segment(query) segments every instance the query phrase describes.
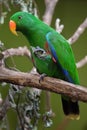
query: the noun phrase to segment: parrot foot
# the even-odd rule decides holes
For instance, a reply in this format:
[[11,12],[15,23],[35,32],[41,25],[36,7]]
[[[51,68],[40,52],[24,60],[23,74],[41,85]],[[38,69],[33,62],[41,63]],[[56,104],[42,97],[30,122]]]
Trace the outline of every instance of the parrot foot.
[[40,52],[43,53],[46,51],[38,46],[34,49],[34,53]]
[[39,83],[44,80],[44,78],[48,75],[44,73],[40,75]]

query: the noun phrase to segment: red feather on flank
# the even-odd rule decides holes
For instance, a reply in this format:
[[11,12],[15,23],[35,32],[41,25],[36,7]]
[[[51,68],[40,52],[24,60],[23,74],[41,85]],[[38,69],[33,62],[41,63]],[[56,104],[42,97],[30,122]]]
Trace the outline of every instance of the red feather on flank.
[[45,51],[46,49],[47,54],[51,54],[49,48],[47,41],[44,45]]
[[57,63],[56,59],[53,57],[52,56],[52,60],[56,63]]
[[57,62],[55,58],[53,57],[51,53],[47,42],[46,42],[44,46],[45,50],[46,50],[47,54],[50,54],[52,58],[52,60],[56,63]]

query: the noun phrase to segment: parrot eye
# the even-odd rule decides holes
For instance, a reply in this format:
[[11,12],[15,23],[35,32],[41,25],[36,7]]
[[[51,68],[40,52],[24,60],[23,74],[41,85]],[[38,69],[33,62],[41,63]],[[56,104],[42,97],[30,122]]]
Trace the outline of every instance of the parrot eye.
[[22,16],[18,16],[18,19],[22,19]]

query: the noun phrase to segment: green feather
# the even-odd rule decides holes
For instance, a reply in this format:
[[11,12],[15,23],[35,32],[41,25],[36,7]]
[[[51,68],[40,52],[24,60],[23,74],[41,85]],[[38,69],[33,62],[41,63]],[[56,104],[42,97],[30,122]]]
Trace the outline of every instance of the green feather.
[[[47,25],[43,22],[31,14],[24,12],[17,12],[9,19],[13,20],[16,24],[16,31],[20,31],[21,32],[25,35],[29,42],[31,46],[35,47],[40,46],[38,47],[45,49],[43,50],[48,51],[50,50],[51,55],[46,55],[45,60],[45,61],[39,58],[39,62],[37,57],[35,60],[35,62],[34,64],[36,65],[39,72],[40,73],[45,73],[46,70],[47,75],[48,75],[52,77],[56,77],[61,79],[66,80],[65,77],[66,75],[63,73],[62,72],[60,68],[58,68],[57,64],[60,64],[61,68],[67,72],[72,80],[74,84],[79,84],[79,79],[77,70],[75,62],[75,60],[71,47],[66,39],[60,34],[54,30],[54,29]],[[54,53],[53,55],[52,49],[56,50],[55,51],[55,54],[57,58],[58,58],[57,63],[53,62],[52,58],[55,58]],[[67,105],[67,109],[68,108],[76,105],[72,103],[70,99],[69,107],[65,101],[65,105]],[[77,104],[77,112],[79,115],[79,109]],[[48,43],[48,48],[46,48],[46,43]],[[50,71],[47,70],[49,69]],[[33,56],[33,53],[32,54]],[[72,113],[71,114],[72,116]]]
[[[47,41],[46,36],[49,32],[51,32],[49,36],[49,39],[51,42],[56,51],[56,53],[59,59],[59,61],[61,65],[64,69],[68,71],[69,74],[73,80],[73,81],[75,84],[79,84],[78,72],[77,71],[74,57],[71,47],[68,42],[61,34],[57,33],[54,29],[50,27],[40,20],[31,14],[24,12],[18,12],[14,14],[10,19],[14,21],[16,23],[17,27],[17,31],[20,31],[25,35],[29,42],[31,46],[37,47],[38,46],[46,50],[45,45]],[[21,20],[20,18],[21,16]]]
[[52,77],[59,78],[64,80],[64,74],[63,76],[60,70],[57,66],[53,61],[51,55],[50,55],[45,52],[46,51],[40,48],[38,50],[35,48],[31,46],[30,51],[31,49],[31,54],[33,63],[36,68],[40,74],[46,73],[44,74],[46,74],[50,77]]
[[[65,80],[64,77],[64,75],[62,75],[60,70],[57,65],[57,64],[54,63],[51,56],[44,51],[43,49],[39,48],[37,48],[31,47],[32,60],[34,65],[39,73],[41,74],[45,73],[46,75],[51,77],[58,78]],[[78,103],[79,102],[75,101],[74,102],[66,96],[62,95],[61,98],[62,98],[62,102],[63,110],[65,114],[65,116],[66,114],[68,118],[72,119],[76,119],[78,120],[80,116],[79,115],[79,110]]]

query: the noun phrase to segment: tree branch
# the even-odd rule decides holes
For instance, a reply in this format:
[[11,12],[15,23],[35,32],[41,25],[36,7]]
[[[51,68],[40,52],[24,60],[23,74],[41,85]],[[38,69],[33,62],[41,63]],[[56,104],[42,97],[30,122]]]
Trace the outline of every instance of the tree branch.
[[87,56],[86,56],[78,62],[76,64],[77,68],[80,68],[87,64]]
[[77,40],[79,39],[77,38],[79,38],[82,33],[83,35],[83,33],[87,27],[87,17],[77,29],[75,33],[68,39],[69,43],[72,44]]
[[[15,55],[16,56],[27,56],[29,59],[31,56],[29,49],[25,46],[23,47],[21,47],[8,49],[2,52],[3,56],[4,56],[4,60],[7,58]],[[78,62],[76,64],[77,68],[81,68],[82,67],[86,64],[87,64],[87,56],[86,56]],[[35,74],[35,71],[34,72]]]
[[50,25],[50,24],[52,20],[52,18],[54,11],[56,5],[59,0],[45,0],[46,9],[44,15],[43,16],[43,20],[46,24]]
[[17,56],[22,55],[20,56],[24,56],[24,55],[28,57],[32,57],[31,56],[29,49],[25,46],[23,47],[21,47],[8,49],[2,52],[3,56],[4,54],[4,59],[8,58],[8,57],[16,55]]
[[7,69],[3,67],[0,67],[0,82],[4,82],[11,83],[23,86],[30,86],[40,89],[46,90],[60,94],[64,94],[64,95],[68,96],[74,100],[81,100],[79,101],[87,102],[87,90],[86,88],[79,85],[75,85],[70,83],[68,83],[59,79],[58,79],[47,77],[44,78],[44,81],[43,81],[39,83],[39,78],[41,77],[37,74],[26,73],[20,72],[15,71]]
[[55,22],[55,27],[57,32],[60,33],[63,31],[64,27],[64,25],[62,24],[60,24],[60,19],[58,17]]

